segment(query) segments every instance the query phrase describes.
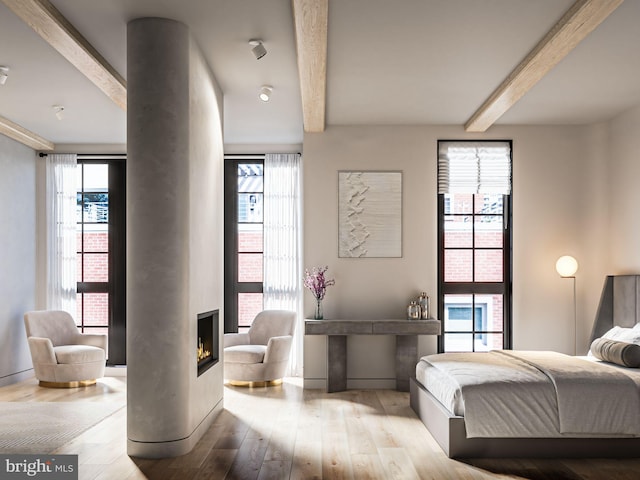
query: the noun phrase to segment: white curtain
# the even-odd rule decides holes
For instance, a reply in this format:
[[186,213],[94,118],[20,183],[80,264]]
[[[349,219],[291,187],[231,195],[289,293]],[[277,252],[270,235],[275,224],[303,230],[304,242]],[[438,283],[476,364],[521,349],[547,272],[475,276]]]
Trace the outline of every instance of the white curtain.
[[48,154],[46,164],[46,201],[47,223],[47,309],[63,310],[69,312],[75,319],[76,313],[76,200],[77,158],[76,154]]
[[265,309],[284,309],[298,312],[291,356],[289,376],[302,376],[304,326],[302,315],[302,275],[301,234],[301,209],[300,154],[266,154],[264,164],[264,255],[263,301]]

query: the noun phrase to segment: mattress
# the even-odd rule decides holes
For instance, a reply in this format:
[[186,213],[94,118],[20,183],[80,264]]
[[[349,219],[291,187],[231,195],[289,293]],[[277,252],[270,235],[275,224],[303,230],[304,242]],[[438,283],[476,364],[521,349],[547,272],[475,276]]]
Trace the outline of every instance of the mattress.
[[428,361],[426,357],[422,357],[417,364],[416,369],[416,379],[421,384],[451,413],[458,416],[464,416],[464,403],[462,399],[462,393],[459,385],[451,376],[435,367]]
[[638,436],[640,430],[640,371],[600,362],[592,357],[571,357],[553,352],[505,352],[442,354],[423,357],[416,366],[416,379],[453,415],[464,416],[468,437],[517,437],[600,436]]

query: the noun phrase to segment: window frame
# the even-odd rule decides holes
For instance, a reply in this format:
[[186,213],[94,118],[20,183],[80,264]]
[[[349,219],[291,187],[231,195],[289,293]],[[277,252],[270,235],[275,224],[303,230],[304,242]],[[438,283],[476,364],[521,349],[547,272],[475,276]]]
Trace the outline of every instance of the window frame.
[[[445,295],[470,295],[474,299],[471,306],[475,312],[475,296],[496,295],[503,295],[503,324],[502,335],[503,349],[512,349],[512,343],[512,247],[513,233],[512,228],[513,220],[512,216],[513,190],[513,185],[508,195],[503,195],[503,239],[502,254],[503,276],[502,282],[476,282],[473,271],[471,281],[465,282],[445,282],[445,252],[449,249],[445,248],[445,232],[446,206],[445,194],[437,192],[437,223],[438,275],[438,317],[442,322],[442,331],[437,340],[437,353],[446,353],[445,337],[446,333],[464,333],[471,334],[473,340],[478,335],[496,333],[492,330],[482,331],[476,331],[475,314],[472,319],[472,330],[468,332],[449,332],[445,330]],[[511,140],[485,140],[481,142],[507,142],[510,148],[511,176],[513,173],[513,146]],[[441,142],[478,143],[480,140],[438,140],[437,145],[437,152],[439,152]],[[471,209],[472,224],[475,232],[475,217],[485,215],[476,211],[475,203]],[[472,242],[472,258],[475,265],[475,238]],[[475,351],[475,342],[472,341],[472,351]]]
[[239,282],[238,257],[239,252],[238,229],[238,182],[238,177],[237,173],[239,165],[249,163],[262,164],[264,173],[264,155],[225,155],[224,168],[224,281],[224,333],[236,333],[244,326],[239,326],[238,317],[239,312],[238,301],[238,294],[245,293],[263,293],[263,282]]
[[[125,155],[117,154],[113,155],[77,155],[78,166],[85,164],[105,164],[109,165],[108,182],[109,208],[108,233],[108,268],[109,274],[107,282],[77,282],[77,293],[107,293],[109,298],[108,315],[108,354],[107,365],[126,365],[126,159]],[[92,329],[103,328],[84,325],[84,315],[76,320],[79,330],[90,333]],[[84,254],[83,244],[77,246],[77,252]],[[82,307],[84,312],[84,301]]]

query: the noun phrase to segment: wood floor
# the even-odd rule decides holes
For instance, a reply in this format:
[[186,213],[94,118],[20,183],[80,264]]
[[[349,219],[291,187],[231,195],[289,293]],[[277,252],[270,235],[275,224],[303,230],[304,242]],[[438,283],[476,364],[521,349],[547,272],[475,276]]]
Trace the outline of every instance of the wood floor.
[[[447,458],[408,406],[408,394],[385,390],[349,391],[329,394],[316,390],[303,390],[297,380],[286,380],[282,386],[252,389],[225,386],[225,409],[192,452],[182,457],[158,460],[135,459],[126,456],[126,408],[122,409],[53,453],[79,454],[79,479],[121,480],[148,479],[154,480],[225,479],[402,479],[463,479],[628,480],[640,478],[640,459],[620,460],[482,460],[458,461]],[[0,388],[0,401],[40,402],[61,401],[122,402],[126,397],[126,379],[122,377],[106,377],[95,386],[71,390],[41,388],[32,380]]]

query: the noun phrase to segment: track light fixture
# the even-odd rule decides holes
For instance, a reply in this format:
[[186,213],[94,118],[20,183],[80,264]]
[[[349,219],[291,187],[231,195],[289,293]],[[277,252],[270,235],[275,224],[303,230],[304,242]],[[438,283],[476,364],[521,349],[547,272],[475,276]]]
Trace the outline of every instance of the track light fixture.
[[273,90],[273,87],[267,85],[263,85],[260,90],[259,97],[263,102],[268,102],[270,98],[270,96]]
[[262,40],[256,39],[252,39],[249,41],[249,45],[253,47],[252,51],[256,58],[258,60],[265,56],[267,53],[266,49],[263,44]]
[[60,105],[53,105],[52,108],[54,111],[55,115],[58,120],[62,120],[64,117],[64,107]]
[[4,85],[6,82],[8,78],[8,76],[9,68],[5,66],[0,66],[0,85]]

